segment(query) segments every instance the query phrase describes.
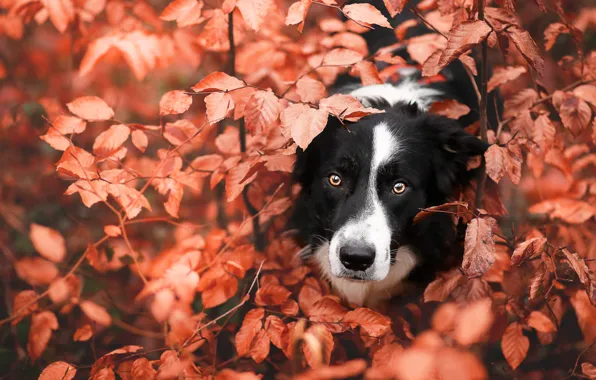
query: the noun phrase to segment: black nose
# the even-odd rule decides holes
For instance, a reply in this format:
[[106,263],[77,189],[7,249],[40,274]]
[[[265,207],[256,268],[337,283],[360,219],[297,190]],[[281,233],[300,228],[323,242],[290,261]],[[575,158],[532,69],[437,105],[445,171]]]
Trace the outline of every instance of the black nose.
[[375,256],[375,252],[374,248],[366,245],[355,244],[351,244],[341,247],[339,253],[340,261],[347,269],[355,271],[363,271],[370,267],[373,264]]

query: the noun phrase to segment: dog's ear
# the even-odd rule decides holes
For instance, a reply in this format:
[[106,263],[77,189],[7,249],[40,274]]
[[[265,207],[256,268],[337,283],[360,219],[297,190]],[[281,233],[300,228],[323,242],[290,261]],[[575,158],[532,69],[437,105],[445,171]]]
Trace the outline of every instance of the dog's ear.
[[433,155],[433,168],[437,189],[443,196],[449,196],[453,191],[454,185],[466,179],[467,169],[467,162],[473,157],[483,154],[488,148],[488,144],[465,131],[457,121],[440,116],[429,115],[425,121],[424,126],[427,138],[433,141],[434,148]]
[[292,179],[295,183],[299,183],[303,188],[308,185],[313,181],[313,176],[320,163],[322,160],[322,153],[329,150],[331,145],[333,130],[341,127],[341,124],[335,118],[329,117],[325,129],[317,136],[313,140],[309,146],[304,150],[301,148],[297,148],[296,159],[292,175]]

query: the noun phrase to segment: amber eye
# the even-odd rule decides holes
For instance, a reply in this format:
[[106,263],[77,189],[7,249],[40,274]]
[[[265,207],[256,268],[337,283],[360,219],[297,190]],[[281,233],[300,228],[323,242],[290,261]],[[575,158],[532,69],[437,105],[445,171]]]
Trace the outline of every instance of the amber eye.
[[342,181],[341,177],[337,174],[335,173],[331,173],[328,178],[329,182],[332,186],[337,187],[341,185]]
[[397,182],[393,185],[393,189],[392,189],[395,194],[399,195],[404,193],[407,187],[403,182]]

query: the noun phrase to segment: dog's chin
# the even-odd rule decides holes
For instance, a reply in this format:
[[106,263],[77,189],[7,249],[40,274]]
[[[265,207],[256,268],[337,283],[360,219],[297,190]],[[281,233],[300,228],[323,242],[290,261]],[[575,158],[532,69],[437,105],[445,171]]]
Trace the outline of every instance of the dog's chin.
[[362,273],[358,273],[346,271],[341,271],[339,274],[332,273],[332,277],[333,276],[344,281],[355,283],[368,283],[381,281],[385,279],[387,275],[374,274]]

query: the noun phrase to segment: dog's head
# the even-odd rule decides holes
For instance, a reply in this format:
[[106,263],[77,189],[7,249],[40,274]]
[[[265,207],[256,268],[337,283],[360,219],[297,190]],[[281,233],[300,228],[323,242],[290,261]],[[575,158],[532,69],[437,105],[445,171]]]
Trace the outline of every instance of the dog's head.
[[[355,123],[344,125],[330,118],[328,126],[305,151],[299,152],[294,174],[296,179],[302,186],[302,192],[296,208],[304,231],[315,243],[328,244],[328,257],[316,257],[327,275],[353,280],[368,281],[381,281],[387,277],[392,265],[400,266],[400,252],[409,252],[412,236],[417,236],[413,222],[414,216],[423,208],[444,203],[466,172],[466,164],[469,158],[483,153],[487,147],[481,140],[465,132],[456,121],[418,111],[414,105],[389,107],[386,113],[368,116]],[[407,273],[415,264],[408,263]]]

